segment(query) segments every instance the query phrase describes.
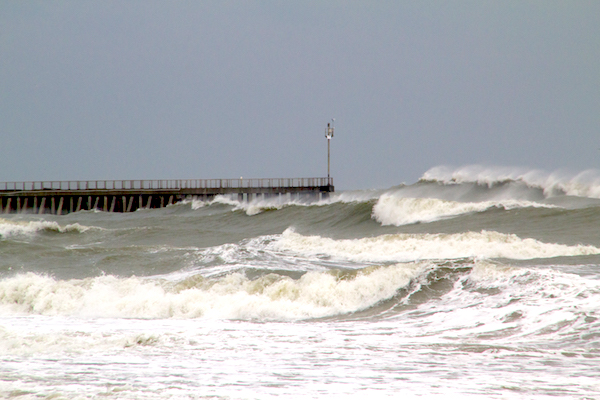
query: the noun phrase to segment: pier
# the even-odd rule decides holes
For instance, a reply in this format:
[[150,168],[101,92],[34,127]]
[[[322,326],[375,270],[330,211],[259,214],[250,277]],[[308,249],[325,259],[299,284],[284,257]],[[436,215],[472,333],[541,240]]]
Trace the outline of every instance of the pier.
[[118,180],[0,182],[0,213],[27,213],[60,215],[85,210],[98,210],[110,212],[131,212],[141,209],[161,208],[188,199],[208,201],[219,195],[225,195],[237,200],[249,202],[257,199],[282,198],[300,198],[323,199],[328,197],[330,192],[334,192],[333,179],[329,178],[278,178],[256,179],[195,179],[173,180]]

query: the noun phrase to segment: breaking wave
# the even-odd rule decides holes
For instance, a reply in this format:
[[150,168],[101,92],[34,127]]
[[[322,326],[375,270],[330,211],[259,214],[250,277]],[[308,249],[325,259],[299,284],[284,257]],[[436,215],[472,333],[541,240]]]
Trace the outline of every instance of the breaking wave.
[[600,171],[592,169],[576,173],[564,171],[547,172],[542,170],[533,170],[515,167],[488,167],[477,165],[472,165],[456,168],[441,166],[435,167],[424,173],[420,180],[424,182],[435,182],[446,184],[474,183],[490,187],[509,182],[520,183],[529,187],[541,189],[546,197],[563,195],[600,199]]
[[178,282],[105,276],[76,280],[59,280],[31,273],[20,275],[0,281],[0,314],[32,314],[119,318],[203,318],[224,319],[295,320],[331,316],[363,310],[395,295],[399,289],[403,288],[425,268],[425,264],[413,263],[370,268],[344,274],[340,271],[320,272],[307,272],[298,279],[293,279],[285,275],[271,273],[252,280],[241,273],[232,273],[219,278],[207,279],[199,275],[194,275]]
[[482,212],[495,207],[502,208],[506,210],[517,208],[533,207],[538,208],[555,208],[555,206],[528,201],[511,200],[497,201],[469,202],[461,202],[431,198],[413,198],[399,197],[393,194],[383,194],[374,206],[372,217],[383,225],[394,225],[398,226],[408,224],[420,222],[431,222],[470,213]]
[[95,318],[185,319],[280,321],[292,321],[328,317],[359,316],[363,317],[382,316],[393,318],[405,312],[418,314],[419,324],[409,323],[413,318],[401,317],[405,336],[416,338],[426,334],[438,334],[440,329],[468,338],[484,337],[502,340],[509,335],[513,338],[552,334],[561,327],[571,326],[570,332],[576,341],[580,331],[590,331],[589,321],[596,322],[597,308],[593,305],[600,301],[600,287],[597,281],[551,269],[519,268],[495,264],[487,261],[475,261],[461,264],[410,263],[368,267],[357,271],[332,270],[327,272],[308,272],[295,279],[284,274],[268,273],[252,278],[238,272],[210,279],[197,274],[173,281],[160,279],[124,278],[105,276],[82,279],[60,280],[32,273],[22,274],[0,281],[0,316],[38,315]]
[[470,258],[486,259],[501,258],[519,260],[600,254],[600,248],[587,245],[579,245],[571,246],[553,243],[545,243],[529,238],[524,239],[512,234],[505,234],[491,231],[469,232],[450,234],[389,234],[380,236],[356,239],[343,239],[337,240],[319,236],[305,236],[288,229],[282,235],[280,239],[272,244],[277,248],[296,252],[304,256],[323,257],[331,257],[358,262],[407,262],[421,260],[432,260]]
[[39,232],[45,232],[69,233],[71,232],[82,233],[93,228],[77,224],[79,223],[70,224],[63,226],[53,221],[31,221],[27,222],[2,219],[0,217],[0,239],[18,236],[31,236]]

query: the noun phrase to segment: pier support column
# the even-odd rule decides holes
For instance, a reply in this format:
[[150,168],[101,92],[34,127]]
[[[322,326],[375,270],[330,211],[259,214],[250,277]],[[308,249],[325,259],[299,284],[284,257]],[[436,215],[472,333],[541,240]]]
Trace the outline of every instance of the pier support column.
[[63,204],[64,200],[64,197],[61,197],[59,203],[57,214],[57,215],[61,215],[62,213]]
[[131,210],[134,198],[132,195],[129,200],[129,203],[127,207],[127,212],[130,212]]
[[76,208],[76,212],[79,212],[81,209],[82,202],[83,198],[80,196],[78,199],[78,200]]
[[43,214],[45,209],[46,197],[43,197],[38,211],[38,214]]

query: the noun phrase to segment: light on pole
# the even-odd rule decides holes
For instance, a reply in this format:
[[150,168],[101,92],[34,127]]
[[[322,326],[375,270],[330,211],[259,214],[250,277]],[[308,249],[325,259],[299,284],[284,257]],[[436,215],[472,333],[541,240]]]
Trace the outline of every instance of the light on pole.
[[334,126],[335,118],[333,118],[331,122],[327,124],[327,127],[325,132],[325,136],[327,139],[327,149],[328,157],[327,165],[328,175],[327,173],[328,180],[328,184],[330,184],[330,143],[331,139],[334,135]]

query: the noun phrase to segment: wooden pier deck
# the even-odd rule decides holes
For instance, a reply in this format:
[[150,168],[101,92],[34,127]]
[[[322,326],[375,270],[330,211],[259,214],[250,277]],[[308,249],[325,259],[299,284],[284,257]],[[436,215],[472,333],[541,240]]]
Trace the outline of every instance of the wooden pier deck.
[[131,212],[143,208],[161,208],[186,199],[210,200],[218,195],[228,195],[240,201],[251,201],[258,198],[269,198],[275,196],[303,196],[319,199],[326,198],[334,189],[332,178],[269,178],[265,179],[195,179],[173,180],[107,180],[85,181],[52,181],[0,182],[0,213],[31,213],[42,214],[47,213],[60,215],[83,210],[99,210],[111,212]]

